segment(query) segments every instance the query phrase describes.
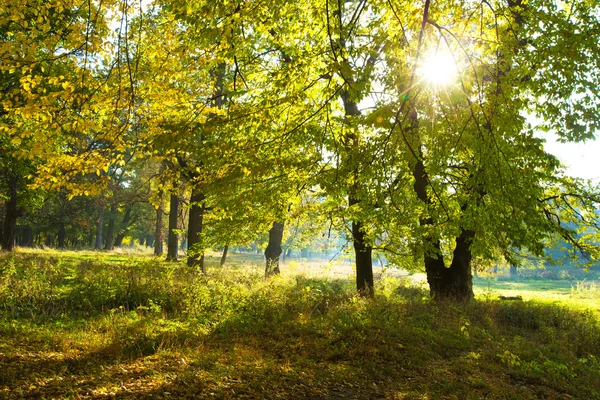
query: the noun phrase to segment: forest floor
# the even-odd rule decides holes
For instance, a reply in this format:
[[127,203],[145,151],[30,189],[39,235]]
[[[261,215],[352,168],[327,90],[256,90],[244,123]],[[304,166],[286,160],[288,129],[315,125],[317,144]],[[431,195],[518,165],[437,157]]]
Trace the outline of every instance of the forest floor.
[[[590,282],[537,280],[507,281],[490,277],[474,280],[477,300],[466,304],[431,302],[424,289],[422,275],[377,268],[375,296],[369,300],[355,296],[351,269],[343,262],[289,260],[284,266],[282,276],[264,281],[261,256],[233,255],[225,268],[215,268],[219,256],[209,257],[208,273],[204,276],[176,263],[166,263],[138,252],[19,251],[15,254],[0,254],[0,399],[43,398],[204,399],[600,399],[600,288]],[[522,300],[500,300],[499,296],[521,296]]]

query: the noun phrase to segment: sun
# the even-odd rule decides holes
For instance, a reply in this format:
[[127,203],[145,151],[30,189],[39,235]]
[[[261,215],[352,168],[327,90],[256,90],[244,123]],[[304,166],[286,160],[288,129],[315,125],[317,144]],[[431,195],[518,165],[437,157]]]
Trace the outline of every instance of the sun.
[[453,82],[458,74],[456,63],[452,53],[448,50],[437,50],[425,54],[418,70],[418,73],[421,79],[437,87],[442,86],[446,86]]

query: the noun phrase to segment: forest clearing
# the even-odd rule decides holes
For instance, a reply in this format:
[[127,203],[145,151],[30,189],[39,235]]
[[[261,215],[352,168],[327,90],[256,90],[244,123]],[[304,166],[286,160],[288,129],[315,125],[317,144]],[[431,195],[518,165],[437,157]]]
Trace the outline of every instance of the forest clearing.
[[[9,399],[32,398],[124,398],[356,399],[591,399],[600,397],[600,289],[577,291],[577,282],[544,280],[519,282],[530,287],[525,291],[506,286],[519,283],[495,280],[491,288],[482,280],[475,279],[476,301],[468,304],[437,303],[429,299],[427,291],[405,278],[376,274],[376,296],[370,300],[356,295],[351,271],[331,273],[337,266],[306,266],[301,259],[283,264],[281,276],[264,281],[262,265],[245,260],[218,267],[218,257],[209,258],[206,275],[191,272],[185,265],[163,262],[149,255],[127,256],[112,253],[23,251],[12,255],[3,254],[0,259],[0,397]],[[523,301],[499,300],[500,295],[523,295]]]
[[600,157],[584,158],[577,149],[592,149],[600,129],[600,2],[593,0],[0,0],[0,399],[162,398],[167,399],[600,399]]

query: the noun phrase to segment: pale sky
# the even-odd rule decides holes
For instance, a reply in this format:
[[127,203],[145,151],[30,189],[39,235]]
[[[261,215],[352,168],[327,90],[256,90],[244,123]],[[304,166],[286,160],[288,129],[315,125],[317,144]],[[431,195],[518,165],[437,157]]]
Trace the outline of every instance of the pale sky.
[[600,183],[600,138],[596,140],[590,140],[584,143],[560,143],[555,141],[556,135],[552,134],[547,134],[543,136],[547,139],[544,148],[546,151],[558,157],[566,167],[566,174],[570,176],[578,177],[586,179],[591,179],[596,183]]

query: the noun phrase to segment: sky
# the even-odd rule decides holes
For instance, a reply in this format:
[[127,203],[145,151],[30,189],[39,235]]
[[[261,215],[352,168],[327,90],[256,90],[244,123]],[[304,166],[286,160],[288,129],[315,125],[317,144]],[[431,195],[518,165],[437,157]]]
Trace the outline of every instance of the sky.
[[555,140],[556,136],[552,134],[546,134],[545,138],[547,142],[544,146],[544,150],[558,157],[566,167],[566,174],[570,176],[578,177],[592,180],[596,183],[600,183],[600,138],[596,140],[590,140],[584,143],[560,143]]

